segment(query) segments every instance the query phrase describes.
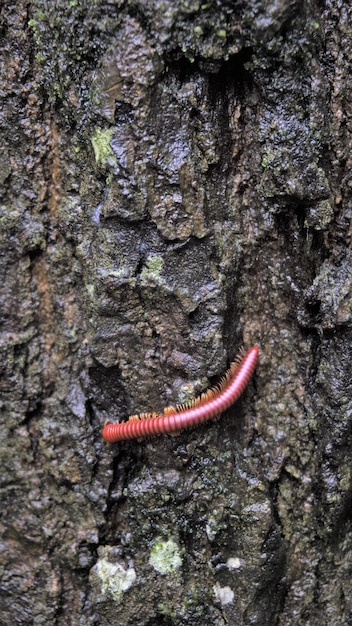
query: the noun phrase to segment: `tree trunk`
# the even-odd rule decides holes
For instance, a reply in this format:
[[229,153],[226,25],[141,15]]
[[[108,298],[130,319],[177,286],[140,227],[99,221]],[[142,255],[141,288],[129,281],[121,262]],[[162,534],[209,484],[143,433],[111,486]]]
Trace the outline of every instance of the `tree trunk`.
[[[1,569],[0,624],[73,626],[352,625],[351,554],[352,550],[351,263],[351,140],[352,100],[349,92],[352,56],[352,7],[337,0],[295,0],[182,1],[21,0],[1,6],[1,270],[1,381]],[[162,411],[164,406],[188,402],[218,380],[241,347],[260,346],[260,364],[242,399],[217,420],[178,435],[106,444],[100,435],[105,421],[122,421],[139,412]]]

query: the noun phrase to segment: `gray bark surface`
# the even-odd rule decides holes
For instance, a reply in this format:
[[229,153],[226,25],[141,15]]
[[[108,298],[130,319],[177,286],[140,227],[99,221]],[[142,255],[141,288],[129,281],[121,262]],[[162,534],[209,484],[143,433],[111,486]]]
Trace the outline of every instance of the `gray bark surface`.
[[[351,256],[352,7],[339,0],[160,1],[20,0],[0,6],[1,101],[0,120],[1,421],[0,626],[182,626],[327,626],[352,624],[352,549]],[[107,445],[100,435],[105,421],[121,421],[131,415],[189,401],[220,378],[241,347],[260,346],[260,365],[243,398],[218,420],[181,435]]]

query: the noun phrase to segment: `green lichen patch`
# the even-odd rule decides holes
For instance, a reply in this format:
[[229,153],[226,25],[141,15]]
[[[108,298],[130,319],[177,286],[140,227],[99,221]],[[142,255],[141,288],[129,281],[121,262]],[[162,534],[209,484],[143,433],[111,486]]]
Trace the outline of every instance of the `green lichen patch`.
[[153,255],[148,257],[145,267],[143,267],[141,274],[141,280],[149,282],[151,280],[157,283],[163,282],[162,280],[161,273],[164,266],[164,262],[162,257],[157,255]]
[[106,166],[110,162],[116,162],[115,156],[110,145],[114,130],[111,128],[97,128],[95,131],[91,140],[94,152],[96,162],[102,166]]
[[100,38],[99,25],[103,19],[101,3],[91,0],[71,0],[67,2],[47,2],[43,0],[33,0],[28,9],[29,17],[28,22],[29,32],[32,38],[35,57],[37,63],[36,74],[37,83],[43,85],[51,102],[60,102],[60,113],[65,114],[67,122],[72,122],[72,107],[76,107],[81,98],[85,98],[87,73],[95,69],[103,45]]
[[180,567],[182,563],[181,553],[177,544],[174,540],[170,539],[167,542],[160,539],[156,541],[151,549],[149,562],[152,567],[161,574],[165,575],[175,571]]

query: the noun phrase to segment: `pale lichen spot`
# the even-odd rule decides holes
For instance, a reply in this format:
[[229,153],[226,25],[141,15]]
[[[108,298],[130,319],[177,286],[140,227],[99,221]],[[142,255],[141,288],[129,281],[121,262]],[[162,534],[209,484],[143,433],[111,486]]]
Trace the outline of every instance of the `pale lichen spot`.
[[165,575],[175,571],[181,566],[182,562],[181,553],[179,547],[175,541],[171,539],[165,541],[161,540],[156,541],[151,549],[149,562],[152,567],[161,574]]
[[222,606],[227,605],[232,603],[234,599],[234,593],[233,591],[229,586],[221,587],[219,583],[216,583],[213,587],[213,591],[216,599]]
[[242,566],[243,561],[238,557],[231,557],[227,560],[226,564],[229,570],[233,570],[238,569]]
[[116,602],[120,602],[124,593],[132,586],[136,579],[136,573],[133,567],[126,569],[118,563],[112,563],[104,558],[99,559],[94,567],[94,571],[99,581],[102,594],[110,594]]

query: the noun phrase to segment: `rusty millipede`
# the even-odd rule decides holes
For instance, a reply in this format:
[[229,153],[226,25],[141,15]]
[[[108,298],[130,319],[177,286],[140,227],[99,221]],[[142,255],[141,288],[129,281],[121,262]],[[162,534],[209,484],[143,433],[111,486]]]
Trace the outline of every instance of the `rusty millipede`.
[[106,423],[101,434],[105,440],[112,443],[123,440],[134,439],[141,439],[145,437],[170,433],[178,433],[183,430],[195,427],[217,417],[227,409],[240,397],[253,375],[256,368],[259,356],[259,348],[255,345],[234,361],[218,385],[208,390],[186,405],[165,408],[163,414],[151,413],[142,413],[138,415],[130,416],[128,422],[116,423]]

